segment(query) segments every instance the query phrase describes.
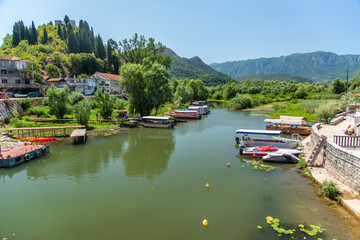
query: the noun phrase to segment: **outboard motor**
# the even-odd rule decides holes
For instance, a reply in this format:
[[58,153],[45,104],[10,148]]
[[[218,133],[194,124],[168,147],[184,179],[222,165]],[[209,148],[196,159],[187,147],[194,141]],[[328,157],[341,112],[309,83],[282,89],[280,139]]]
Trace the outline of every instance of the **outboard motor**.
[[247,147],[243,142],[243,141],[240,142],[239,151],[240,155],[243,155],[243,152],[246,147],[247,149]]
[[240,141],[239,137],[235,137],[236,143],[239,144],[240,142]]

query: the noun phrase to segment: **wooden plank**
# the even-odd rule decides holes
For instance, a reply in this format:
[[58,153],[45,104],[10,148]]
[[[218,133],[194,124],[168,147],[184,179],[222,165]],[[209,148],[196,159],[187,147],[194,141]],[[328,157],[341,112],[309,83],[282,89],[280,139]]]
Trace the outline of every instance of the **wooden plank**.
[[71,134],[70,136],[71,138],[76,137],[84,137],[86,133],[86,129],[75,129]]
[[26,128],[8,128],[0,129],[0,131],[8,131],[25,130],[43,130],[47,129],[52,130],[57,129],[61,129],[78,128],[85,128],[85,125],[79,125],[75,126],[64,126],[48,127],[42,127]]

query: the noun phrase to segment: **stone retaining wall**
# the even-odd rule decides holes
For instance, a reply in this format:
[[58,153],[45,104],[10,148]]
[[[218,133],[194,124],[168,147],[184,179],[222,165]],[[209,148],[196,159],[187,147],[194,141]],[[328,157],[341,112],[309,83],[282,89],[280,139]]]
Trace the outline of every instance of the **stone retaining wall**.
[[[345,149],[340,147],[335,144],[331,142],[331,140],[327,139],[326,142],[317,159],[317,161],[322,161],[324,168],[334,176],[334,178],[348,186],[352,189],[356,191],[360,191],[360,157],[355,156]],[[320,141],[321,135],[319,131],[320,123],[313,126],[311,137],[312,146],[316,146],[316,143]]]

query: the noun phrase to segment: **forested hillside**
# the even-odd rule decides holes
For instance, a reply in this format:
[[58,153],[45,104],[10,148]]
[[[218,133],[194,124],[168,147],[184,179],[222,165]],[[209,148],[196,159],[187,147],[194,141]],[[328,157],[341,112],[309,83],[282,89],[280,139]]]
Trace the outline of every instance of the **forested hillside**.
[[205,85],[210,86],[216,86],[214,85],[229,83],[234,82],[234,80],[225,74],[219,72],[215,70],[206,64],[198,57],[194,57],[189,59],[187,58],[182,58],[178,56],[175,52],[168,48],[167,48],[163,54],[164,56],[168,56],[172,58],[171,68],[169,69],[169,73],[172,78],[182,78],[201,79]]
[[349,77],[353,77],[360,68],[360,55],[338,55],[334,53],[318,51],[320,52],[297,54],[271,58],[263,58],[248,60],[209,64],[216,70],[226,74],[231,77],[237,78],[247,74],[265,74],[284,73],[311,79],[313,82],[329,82],[336,78],[346,79],[347,71],[347,65],[349,70]]
[[4,39],[4,42],[0,49],[0,56],[7,57],[15,56],[23,59],[27,59],[33,61],[34,71],[36,79],[39,83],[43,76],[57,77],[62,76],[77,76],[81,75],[85,76],[90,75],[97,71],[119,74],[119,71],[122,65],[128,62],[138,62],[132,55],[130,49],[144,47],[155,54],[161,54],[166,57],[165,61],[169,62],[167,69],[171,78],[184,78],[199,79],[209,86],[231,82],[235,81],[223,73],[218,72],[204,63],[197,57],[189,59],[179,57],[177,54],[160,43],[156,43],[153,38],[145,39],[145,37],[135,34],[133,38],[128,40],[127,39],[117,42],[111,39],[107,40],[105,44],[100,35],[95,33],[93,28],[84,20],[80,20],[78,25],[66,15],[63,21],[56,20],[56,26],[52,22],[40,25],[37,29],[33,21],[31,26],[25,26],[23,21],[19,21],[14,24],[12,34],[8,34]]

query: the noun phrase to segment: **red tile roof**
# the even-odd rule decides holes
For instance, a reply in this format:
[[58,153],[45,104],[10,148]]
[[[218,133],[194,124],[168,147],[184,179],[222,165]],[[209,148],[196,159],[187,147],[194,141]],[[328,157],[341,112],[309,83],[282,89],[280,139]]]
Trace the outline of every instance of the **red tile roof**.
[[67,81],[63,78],[50,78],[45,81],[49,82],[54,82]]
[[0,60],[10,60],[8,58],[2,57],[0,55]]
[[98,72],[98,73],[107,78],[114,81],[120,81],[122,78],[122,76],[114,74],[111,74]]

